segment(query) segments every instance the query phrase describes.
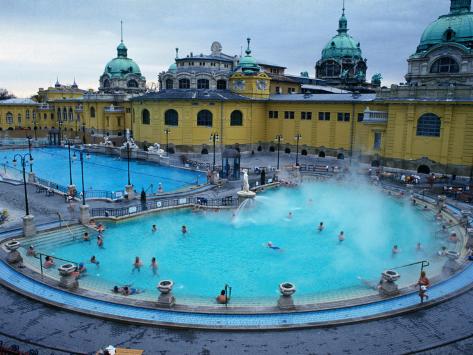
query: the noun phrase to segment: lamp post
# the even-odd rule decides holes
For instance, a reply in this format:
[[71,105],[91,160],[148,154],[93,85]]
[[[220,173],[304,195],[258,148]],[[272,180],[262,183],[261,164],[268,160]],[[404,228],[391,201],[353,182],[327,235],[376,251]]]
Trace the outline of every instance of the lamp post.
[[85,123],[82,123],[82,124],[83,140],[82,138],[83,142],[84,146],[86,144],[86,140],[85,127],[86,127]]
[[13,162],[14,166],[16,166],[17,160],[17,156],[21,162],[23,179],[24,188],[25,202],[25,208],[26,216],[29,216],[29,208],[27,192],[26,177],[25,173],[26,165],[26,158],[29,157],[29,160],[31,164],[33,162],[33,158],[30,153],[27,153],[23,155],[19,154],[15,154],[12,162]]
[[171,131],[169,131],[171,130],[167,128],[163,130],[165,131],[164,132],[166,136],[166,153],[169,153],[169,135]]
[[129,187],[131,185],[130,172],[130,145],[128,141],[127,141],[126,145],[127,153],[127,161],[128,179],[128,183]]
[[212,142],[213,142],[213,171],[215,171],[216,159],[216,142],[220,141],[219,140],[219,136],[218,133],[211,133],[209,141]]
[[59,126],[58,142],[58,145],[61,145],[61,141],[62,127],[63,123],[62,120],[59,120],[58,124]]
[[299,166],[298,156],[299,154],[299,142],[302,137],[300,133],[298,133],[294,138],[296,141],[296,166]]
[[69,170],[70,186],[73,186],[72,175],[72,169],[71,152],[71,143],[69,139],[66,139],[64,144],[68,146],[68,156]]
[[34,116],[33,119],[33,124],[34,138],[36,142],[37,139],[37,129],[36,120],[36,116]]
[[[84,172],[84,149],[80,149],[79,151],[78,149],[81,166],[81,171],[82,193],[82,204],[80,207],[80,222],[84,224],[88,224],[90,220],[89,206],[87,204],[86,206],[85,197],[85,193]],[[89,152],[86,152],[86,160],[90,159],[90,155]],[[73,158],[75,161],[76,157],[75,151],[74,152]]]
[[280,144],[283,139],[283,136],[279,134],[275,137],[275,141],[277,141],[277,170],[279,170],[280,166]]
[[[32,138],[31,136],[27,136],[28,141],[28,145],[29,155],[32,156],[31,154],[32,150],[32,141],[31,143]],[[30,173],[32,173],[33,172],[32,167],[32,159],[30,159]]]

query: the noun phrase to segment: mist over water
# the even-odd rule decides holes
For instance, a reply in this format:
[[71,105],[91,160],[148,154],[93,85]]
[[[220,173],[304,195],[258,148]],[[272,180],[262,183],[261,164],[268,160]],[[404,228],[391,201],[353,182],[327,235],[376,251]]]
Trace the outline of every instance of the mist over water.
[[[131,283],[135,286],[154,292],[159,279],[172,279],[176,284],[175,295],[214,297],[226,282],[233,287],[233,297],[276,297],[279,282],[288,281],[297,284],[297,295],[320,295],[345,290],[364,288],[357,276],[377,282],[381,272],[387,269],[426,259],[430,260],[433,266],[442,264],[444,260],[435,256],[443,241],[434,238],[434,233],[438,228],[431,213],[425,213],[411,206],[408,200],[397,200],[364,184],[321,182],[306,183],[297,188],[281,188],[259,194],[243,208],[238,211],[204,212],[178,211],[158,214],[118,223],[107,223],[104,250],[99,250],[94,243],[79,243],[63,246],[53,251],[58,256],[76,261],[88,261],[93,254],[101,261],[100,278],[115,284]],[[131,273],[134,256],[140,256],[145,264],[140,272]],[[159,276],[152,276],[149,264],[154,255],[159,261]],[[408,276],[401,271],[401,280],[419,276],[415,268]],[[270,241],[283,251],[273,250],[265,245]],[[393,256],[391,250],[395,243],[402,250]],[[186,225],[189,231],[184,237],[181,232],[181,225]],[[344,230],[345,240],[340,243],[337,236]],[[317,229],[320,222],[324,222],[325,228],[321,233]],[[151,233],[152,224],[158,225],[158,232]],[[416,251],[417,242],[421,243],[423,251]]]

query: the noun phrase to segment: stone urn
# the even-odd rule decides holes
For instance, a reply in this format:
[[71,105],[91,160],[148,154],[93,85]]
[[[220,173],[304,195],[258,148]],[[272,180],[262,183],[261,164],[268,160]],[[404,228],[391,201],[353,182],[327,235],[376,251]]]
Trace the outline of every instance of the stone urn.
[[284,282],[279,285],[279,289],[282,295],[285,296],[291,296],[296,292],[296,288],[295,285],[289,282]]
[[70,289],[74,289],[79,287],[79,284],[77,279],[73,274],[73,273],[76,269],[76,265],[75,265],[71,263],[61,265],[58,269],[59,275],[60,275],[59,286],[63,288]]
[[175,304],[175,298],[172,294],[172,290],[174,283],[172,280],[163,280],[158,283],[157,288],[160,292],[160,295],[158,299],[157,305],[160,307],[168,308],[172,308]]
[[21,245],[20,241],[12,240],[6,243],[5,242],[5,247],[6,247],[8,251],[16,251]]
[[449,250],[446,253],[447,260],[446,261],[442,268],[442,271],[447,274],[452,274],[459,270],[461,266],[458,262],[457,260],[459,259],[460,255],[458,252]]
[[172,280],[163,280],[159,282],[157,287],[159,291],[163,294],[167,294],[171,292],[174,284]]
[[387,270],[382,273],[382,279],[388,282],[393,282],[397,281],[400,277],[400,274],[393,270]]
[[23,259],[18,249],[21,245],[20,241],[12,240],[7,242],[6,241],[5,246],[6,248],[9,252],[6,259],[9,264],[18,264],[21,266]]
[[279,297],[277,305],[280,310],[290,310],[295,309],[295,305],[292,296],[296,291],[296,288],[294,284],[289,282],[284,282],[279,285],[279,290],[281,294],[281,296]]
[[381,296],[393,296],[399,294],[398,284],[397,286],[396,281],[400,279],[400,274],[397,272],[393,270],[385,270],[381,275],[381,280],[380,280],[378,289]]

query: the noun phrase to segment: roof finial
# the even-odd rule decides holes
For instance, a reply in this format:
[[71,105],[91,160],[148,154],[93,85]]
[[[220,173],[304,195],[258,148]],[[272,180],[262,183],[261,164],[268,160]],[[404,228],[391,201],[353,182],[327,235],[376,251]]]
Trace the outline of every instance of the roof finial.
[[176,59],[180,58],[178,56],[179,48],[176,47],[175,49],[176,51],[176,58],[174,59]]
[[121,43],[123,43],[123,21],[122,20],[120,21],[121,25]]
[[343,15],[345,15],[345,0],[343,0],[342,16]]
[[251,54],[250,44],[251,40],[252,39],[248,37],[247,40],[247,44],[248,42],[247,48],[245,52],[248,56]]

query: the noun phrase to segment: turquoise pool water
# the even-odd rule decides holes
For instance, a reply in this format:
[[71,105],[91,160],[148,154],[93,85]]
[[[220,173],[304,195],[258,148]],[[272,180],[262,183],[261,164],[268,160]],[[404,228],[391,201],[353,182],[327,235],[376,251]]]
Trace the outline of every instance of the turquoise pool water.
[[[153,183],[153,192],[157,191],[160,182],[165,192],[175,190],[197,184],[197,180],[201,184],[206,182],[205,174],[197,172],[167,167],[156,164],[132,160],[130,164],[131,182],[139,193],[141,188],[148,189]],[[90,190],[123,191],[127,182],[127,160],[112,156],[97,154],[91,154],[91,158],[87,160],[84,155],[85,189]],[[37,176],[65,186],[69,185],[68,149],[64,148],[34,148],[32,154],[34,159],[33,170]],[[78,158],[72,162],[73,183],[80,192],[82,188],[80,162]],[[0,155],[0,164],[7,163],[12,166],[13,156],[18,153],[25,154],[29,150],[1,150]],[[19,162],[16,168],[20,168]]]
[[[95,242],[77,242],[56,247],[43,246],[41,251],[78,262],[84,261],[88,269],[87,279],[118,285],[129,284],[155,294],[158,280],[171,279],[175,282],[174,292],[177,296],[213,298],[226,283],[233,286],[233,297],[269,299],[277,297],[279,283],[286,281],[295,282],[298,296],[337,294],[365,289],[358,276],[376,283],[382,271],[421,260],[429,260],[432,264],[427,270],[430,277],[446,260],[435,255],[442,245],[447,245],[445,240],[433,236],[439,227],[431,214],[413,207],[406,201],[395,200],[368,186],[349,186],[326,182],[322,183],[305,183],[301,188],[268,191],[257,196],[255,201],[234,216],[235,211],[215,212],[195,212],[183,210],[152,215],[115,223],[106,223],[103,249],[98,248]],[[401,281],[414,281],[418,276],[420,267],[400,269]],[[135,256],[140,256],[144,264],[140,271],[131,272]],[[159,263],[159,275],[153,275],[150,265],[151,257],[156,257]],[[278,251],[264,247],[268,240],[283,249]],[[100,262],[100,268],[87,262],[93,254]],[[343,229],[346,240],[339,244],[338,235]],[[317,228],[320,221],[324,222],[326,229],[318,233]],[[396,243],[401,252],[393,256],[391,250]],[[186,225],[189,231],[185,236],[181,232],[181,225]],[[151,230],[154,223],[159,228],[155,234]],[[423,250],[416,250],[417,241],[421,243]],[[293,218],[287,218],[290,211]]]

